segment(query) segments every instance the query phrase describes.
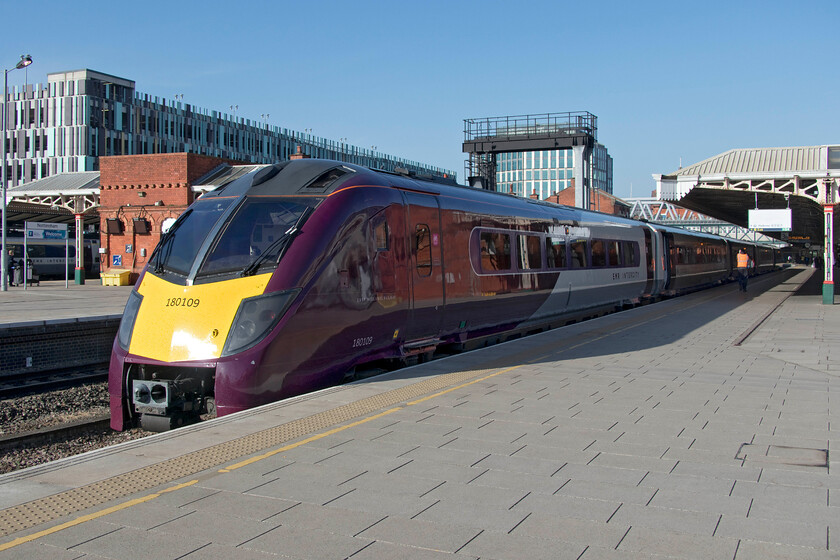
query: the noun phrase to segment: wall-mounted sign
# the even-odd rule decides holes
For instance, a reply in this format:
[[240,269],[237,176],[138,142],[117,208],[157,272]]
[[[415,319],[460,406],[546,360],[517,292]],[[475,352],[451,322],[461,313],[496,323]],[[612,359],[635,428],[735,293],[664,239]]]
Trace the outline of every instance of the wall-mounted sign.
[[752,230],[763,231],[790,231],[792,222],[792,211],[789,209],[778,209],[768,210],[750,209],[748,217],[748,228]]
[[121,267],[122,265],[122,255],[112,255],[112,267]]

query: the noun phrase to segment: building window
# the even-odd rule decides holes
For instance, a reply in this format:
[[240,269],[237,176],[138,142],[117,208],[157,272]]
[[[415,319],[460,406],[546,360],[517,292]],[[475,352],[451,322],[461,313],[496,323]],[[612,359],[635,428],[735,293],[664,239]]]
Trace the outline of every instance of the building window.
[[828,147],[828,169],[840,169],[840,147]]

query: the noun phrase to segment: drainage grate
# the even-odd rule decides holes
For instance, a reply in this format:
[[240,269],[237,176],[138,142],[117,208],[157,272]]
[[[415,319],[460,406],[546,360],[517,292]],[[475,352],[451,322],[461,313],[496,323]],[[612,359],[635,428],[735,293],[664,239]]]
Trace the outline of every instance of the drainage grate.
[[828,468],[828,449],[822,449],[769,445],[759,445],[744,443],[740,447],[735,459],[744,462],[768,464],[778,464],[807,467]]

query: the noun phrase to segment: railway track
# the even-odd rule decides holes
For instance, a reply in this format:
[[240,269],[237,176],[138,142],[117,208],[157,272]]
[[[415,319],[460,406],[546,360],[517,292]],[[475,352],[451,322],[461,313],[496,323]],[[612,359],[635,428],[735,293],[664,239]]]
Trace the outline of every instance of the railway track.
[[12,398],[28,394],[57,390],[80,384],[107,380],[108,370],[108,363],[91,366],[69,368],[37,373],[29,373],[0,376],[0,398]]
[[110,415],[100,415],[89,419],[84,419],[23,432],[0,436],[0,453],[10,449],[19,448],[29,449],[38,447],[46,443],[63,441],[93,432],[98,433],[109,428]]

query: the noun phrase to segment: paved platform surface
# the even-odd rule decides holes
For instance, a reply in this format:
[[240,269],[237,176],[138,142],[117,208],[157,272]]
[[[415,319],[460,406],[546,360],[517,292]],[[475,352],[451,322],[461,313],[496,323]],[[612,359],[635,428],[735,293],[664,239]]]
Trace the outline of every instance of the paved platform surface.
[[64,281],[44,281],[39,285],[27,287],[11,287],[5,292],[0,291],[0,325],[36,321],[45,321],[69,319],[81,319],[108,316],[121,316],[129,294],[133,286],[104,286],[97,280],[87,280],[84,285],[76,285],[71,281],[66,289]]
[[315,559],[551,559],[685,558],[696,559],[839,558],[840,550],[840,481],[836,474],[838,374],[836,355],[840,333],[840,307],[821,305],[821,296],[793,294],[814,271],[798,268],[753,280],[746,295],[729,285],[316,393],[164,434],[0,477],[0,558]]

